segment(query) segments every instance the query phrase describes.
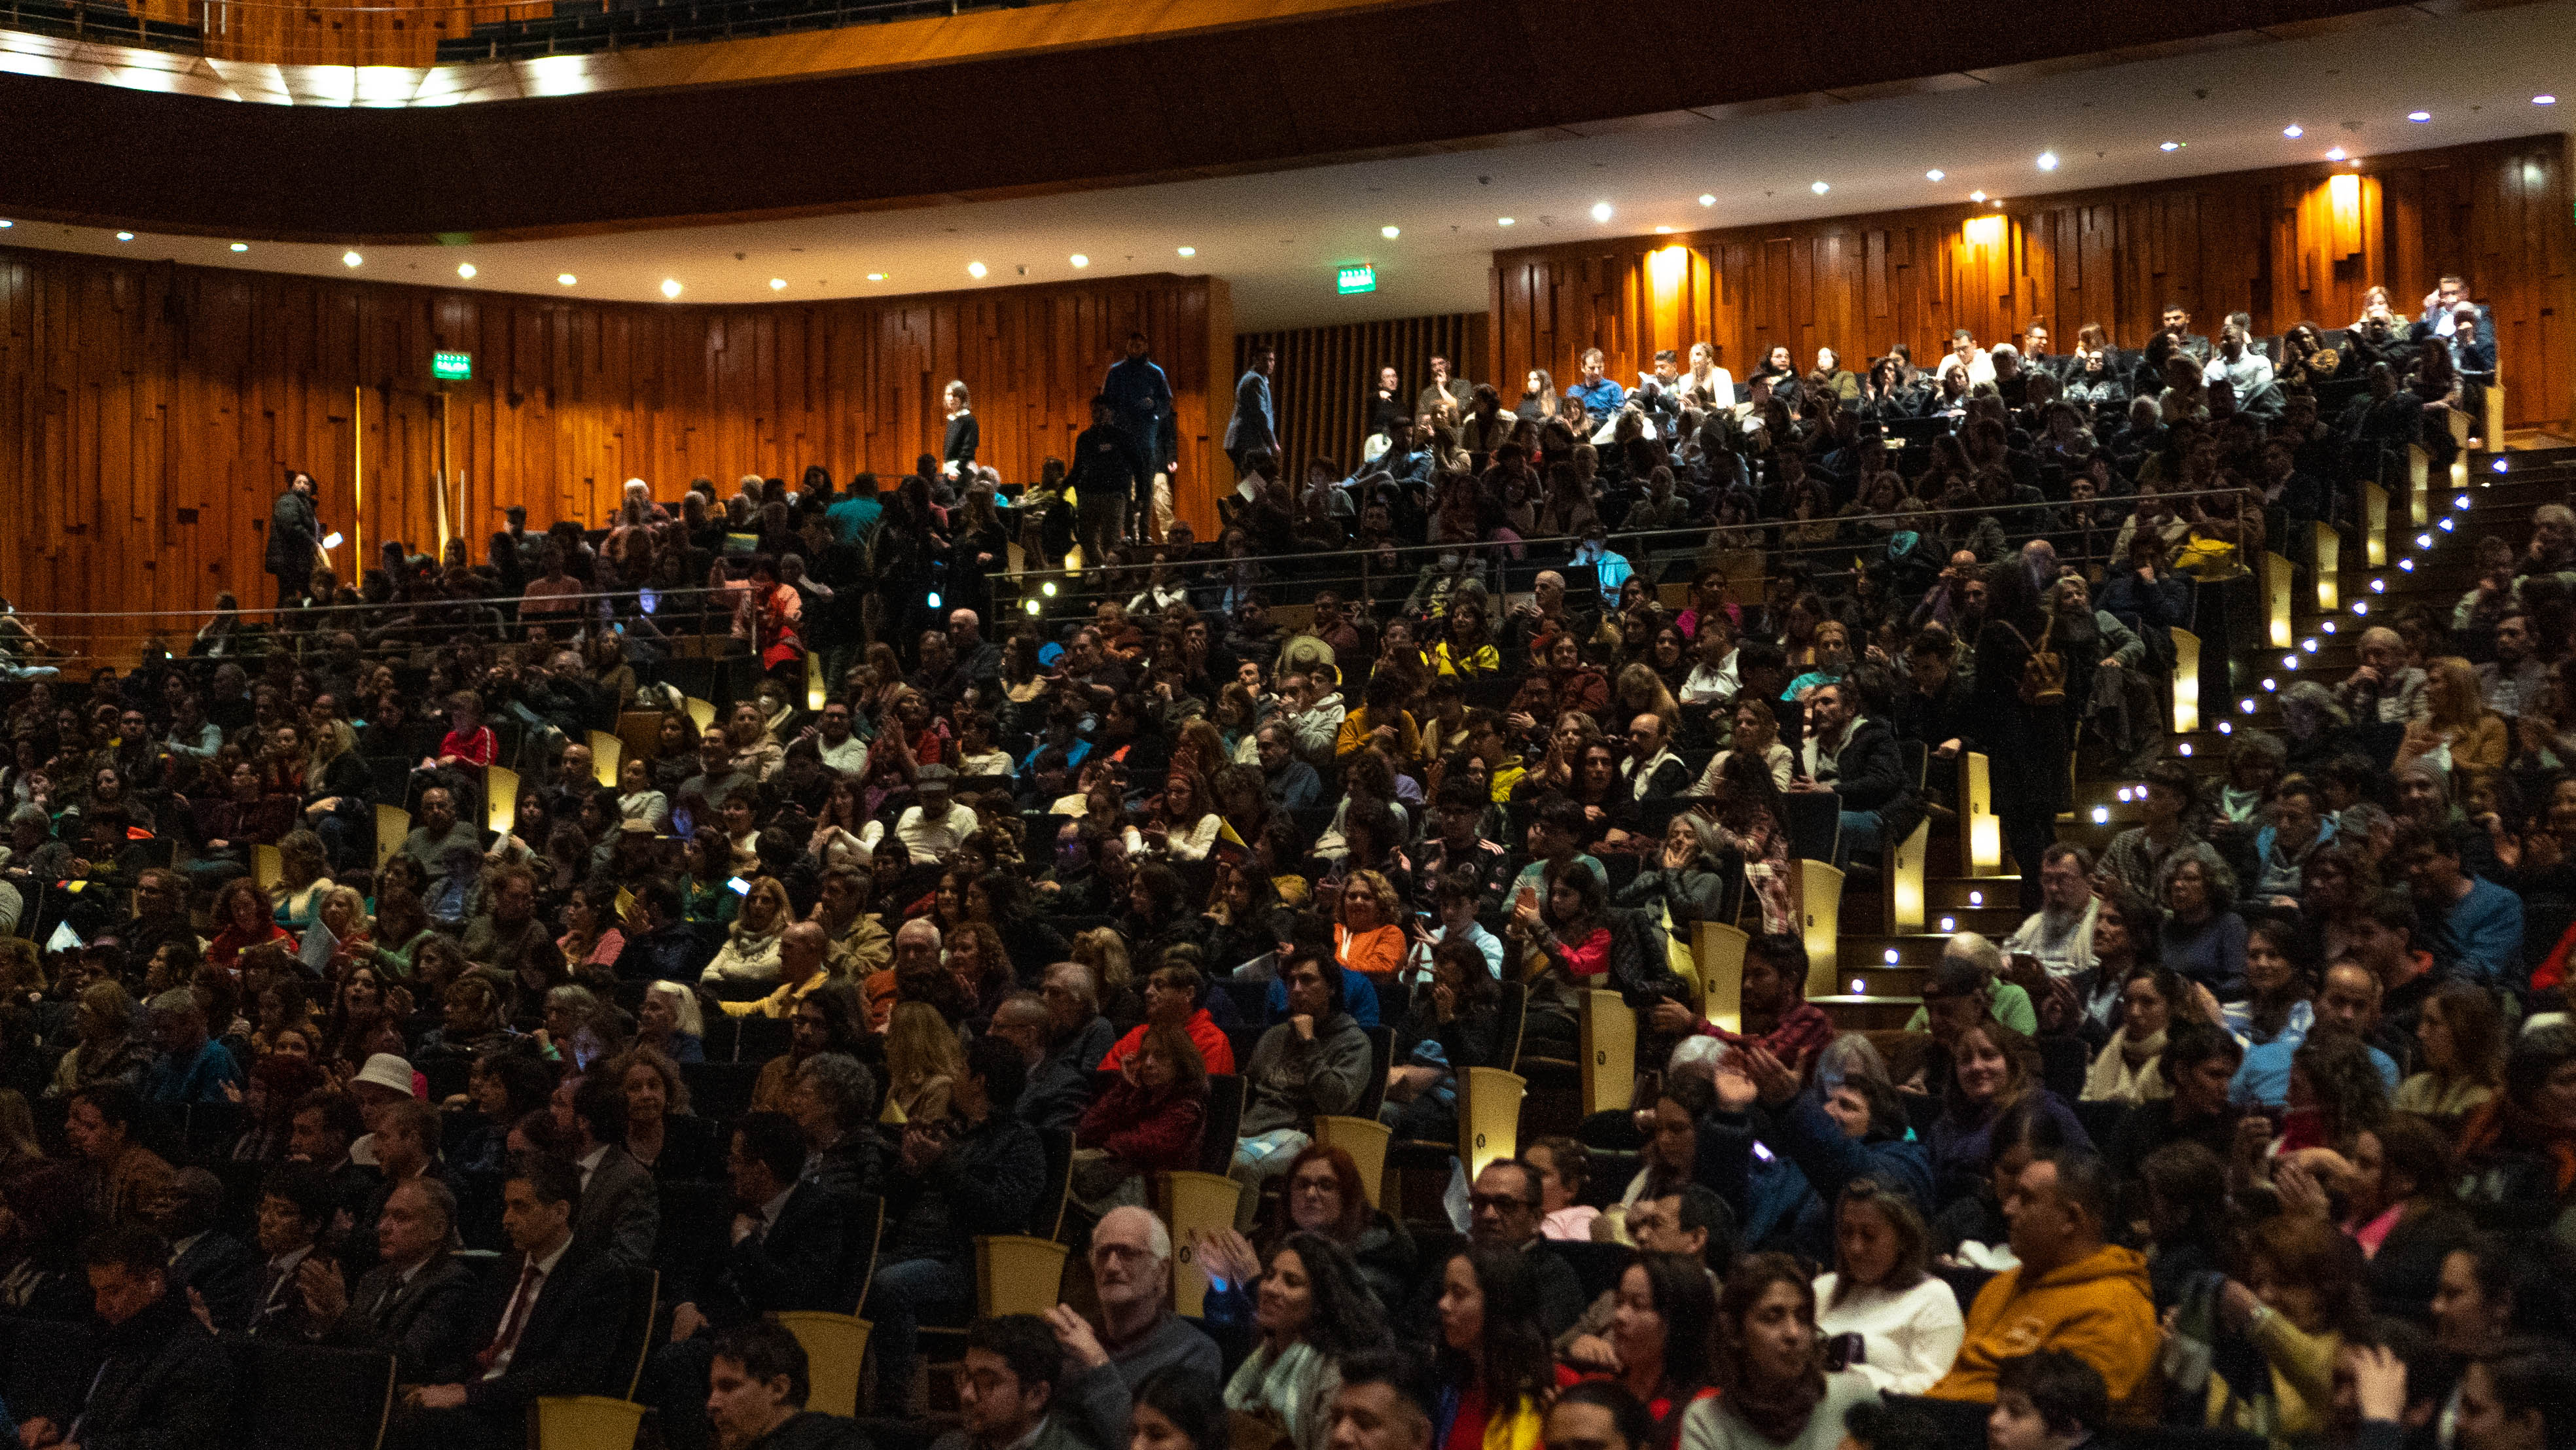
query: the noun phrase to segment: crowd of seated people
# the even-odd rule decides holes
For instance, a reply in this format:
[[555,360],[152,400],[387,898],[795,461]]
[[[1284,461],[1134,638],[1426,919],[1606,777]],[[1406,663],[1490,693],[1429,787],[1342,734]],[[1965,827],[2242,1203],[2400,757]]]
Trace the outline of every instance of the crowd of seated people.
[[[1966,1404],[1998,1446],[2052,1446],[2159,1420],[2323,1446],[2566,1444],[2576,1195],[2576,1034],[2563,999],[2576,918],[2576,515],[2544,507],[2527,539],[2480,541],[2483,579],[2450,617],[2391,610],[2347,678],[2291,691],[2280,732],[2238,729],[2222,762],[2168,752],[2162,687],[2191,588],[2299,519],[2346,519],[2390,442],[2447,438],[2435,354],[2482,343],[2474,308],[2362,368],[2368,389],[2324,423],[2318,401],[2348,365],[2254,353],[2238,320],[2208,349],[2172,314],[2142,368],[1961,342],[1928,378],[1958,427],[1888,440],[1908,366],[1797,376],[1780,354],[1736,389],[1701,353],[1629,394],[1597,368],[1501,424],[1490,388],[1438,388],[1427,461],[1400,411],[1369,470],[1289,499],[1257,454],[1216,554],[1110,537],[1062,605],[1019,611],[994,586],[1013,536],[980,478],[755,480],[662,504],[638,481],[603,528],[513,529],[435,565],[394,544],[353,590],[324,574],[273,619],[221,613],[187,647],[73,684],[12,684],[0,965],[0,1312],[91,1325],[106,1368],[8,1404],[26,1445],[156,1445],[146,1426],[221,1428],[236,1392],[222,1342],[271,1338],[380,1350],[398,1365],[397,1445],[518,1445],[537,1397],[608,1392],[643,1272],[660,1276],[637,1389],[665,1446],[850,1445],[774,1314],[855,1310],[873,1324],[864,1405],[978,1450],[1218,1449],[1254,1420],[1299,1449],[1893,1445]],[[1857,879],[1949,797],[1935,768],[1984,753],[2028,918],[2010,933],[1953,935],[1908,1032],[1863,1036],[1805,997],[1803,829]],[[1637,1010],[1640,1095],[1454,1180],[1441,1204],[1378,1202],[1318,1118],[1374,1113],[1409,1145],[1457,1141],[1464,1070],[1575,1055],[1590,989]],[[1077,1244],[1069,1303],[1047,1317],[978,1317],[977,1239],[1034,1232]],[[2143,784],[2141,820],[2095,853],[2057,833],[2085,749]],[[1703,920],[1746,926],[1739,1008],[1719,1012],[1672,960]],[[1175,1244],[1156,1178],[1192,1168],[1232,1177],[1238,1213]],[[720,712],[701,729],[671,679],[730,640]],[[951,1419],[924,1417],[938,1331],[963,1331]],[[1298,544],[1360,545],[1297,615]],[[1171,1312],[1181,1250],[1212,1280],[1201,1317]],[[1767,582],[1738,598],[1716,556],[1749,549]],[[1043,496],[1021,501],[1018,538],[1046,552]],[[1676,611],[1643,566],[1679,552]],[[591,732],[623,742],[605,784]]]

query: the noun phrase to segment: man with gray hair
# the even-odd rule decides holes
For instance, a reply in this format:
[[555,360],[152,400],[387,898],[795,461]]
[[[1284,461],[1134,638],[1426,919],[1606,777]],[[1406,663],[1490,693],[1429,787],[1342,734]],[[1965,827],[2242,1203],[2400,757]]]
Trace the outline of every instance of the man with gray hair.
[[1209,1335],[1176,1317],[1171,1308],[1172,1243],[1168,1229],[1159,1217],[1142,1207],[1124,1206],[1110,1210],[1094,1229],[1088,1256],[1102,1310],[1098,1328],[1069,1306],[1058,1304],[1046,1317],[1073,1368],[1080,1372],[1113,1364],[1131,1392],[1161,1371],[1176,1367],[1205,1375],[1213,1382],[1221,1378],[1221,1356]]
[[[1088,1065],[1077,1065],[1071,1052],[1059,1054],[1055,1051],[1057,1013],[1049,999],[1034,993],[1018,992],[1005,999],[994,1015],[989,1034],[1016,1046],[1028,1068],[1017,1114],[1032,1127],[1074,1129],[1089,1104]],[[1102,1045],[1103,1055],[1114,1040]]]
[[883,1193],[883,1161],[873,1126],[876,1089],[873,1075],[865,1064],[844,1053],[830,1052],[810,1056],[791,1071],[785,1107],[804,1134],[809,1148],[799,1179],[820,1183],[852,1197]]
[[143,1084],[144,1099],[155,1104],[178,1105],[231,1102],[226,1087],[245,1088],[246,1076],[226,1046],[208,1036],[204,1009],[187,988],[175,988],[153,997],[149,1004],[152,1034],[160,1051],[146,1071]]

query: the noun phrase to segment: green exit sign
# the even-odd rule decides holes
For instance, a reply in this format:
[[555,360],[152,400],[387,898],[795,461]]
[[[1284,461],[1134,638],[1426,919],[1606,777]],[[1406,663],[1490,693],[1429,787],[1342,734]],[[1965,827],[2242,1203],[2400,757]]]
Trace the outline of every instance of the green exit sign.
[[1372,264],[1341,267],[1337,273],[1337,292],[1342,295],[1373,292],[1377,284]]
[[472,376],[472,358],[469,352],[438,351],[433,353],[433,377],[442,380],[470,380]]

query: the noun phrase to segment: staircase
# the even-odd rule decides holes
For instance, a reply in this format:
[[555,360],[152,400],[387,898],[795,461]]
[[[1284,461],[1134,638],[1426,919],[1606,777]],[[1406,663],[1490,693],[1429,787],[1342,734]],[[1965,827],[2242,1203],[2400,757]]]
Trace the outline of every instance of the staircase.
[[[2169,744],[2208,777],[2221,771],[2234,730],[2280,728],[2279,693],[2304,677],[2336,684],[2358,666],[2357,641],[2362,631],[2409,604],[2427,605],[2446,623],[2459,598],[2476,585],[2475,539],[2493,533],[2521,554],[2528,542],[2534,509],[2567,500],[2576,483],[2576,447],[2542,437],[2499,452],[2466,451],[2449,471],[2421,463],[2368,512],[2385,523],[2319,541],[2319,569],[2296,568],[2276,553],[2254,563],[2259,617],[2247,643],[2190,671],[2202,641],[2180,638],[2182,715],[2197,694],[2197,728],[2174,732]],[[1931,762],[1932,771],[1957,770],[1967,819],[1935,819],[1917,839],[1919,863],[1891,850],[1886,869],[1827,903],[1809,902],[1811,920],[1822,906],[1839,928],[1828,936],[1811,923],[1809,996],[1847,1031],[1901,1029],[1920,1004],[1920,988],[1953,932],[1975,931],[1999,940],[2020,925],[2019,880],[1990,814],[1982,822],[1984,761]],[[2072,812],[2059,816],[2058,836],[2099,854],[2119,831],[2139,822],[2141,786],[2133,779],[2078,777]],[[1905,902],[1918,878],[1921,892],[1920,918],[1896,930],[1888,893]],[[1809,872],[1809,893],[1830,873]]]

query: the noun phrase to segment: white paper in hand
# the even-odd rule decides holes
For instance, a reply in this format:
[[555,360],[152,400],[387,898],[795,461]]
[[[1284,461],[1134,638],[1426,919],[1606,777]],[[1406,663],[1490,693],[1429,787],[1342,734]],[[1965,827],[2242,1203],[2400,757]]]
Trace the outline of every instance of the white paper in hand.
[[301,961],[317,975],[326,973],[330,960],[339,943],[339,938],[318,918],[308,928],[301,940],[298,954]]

